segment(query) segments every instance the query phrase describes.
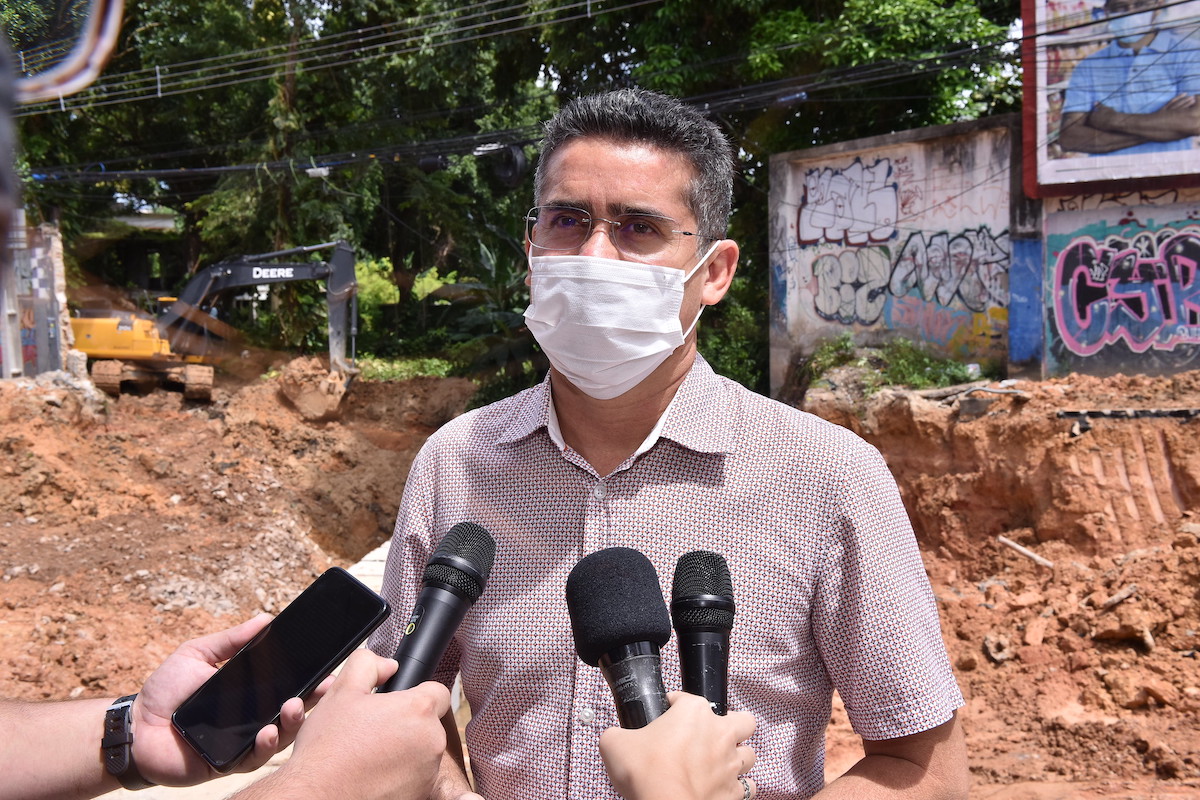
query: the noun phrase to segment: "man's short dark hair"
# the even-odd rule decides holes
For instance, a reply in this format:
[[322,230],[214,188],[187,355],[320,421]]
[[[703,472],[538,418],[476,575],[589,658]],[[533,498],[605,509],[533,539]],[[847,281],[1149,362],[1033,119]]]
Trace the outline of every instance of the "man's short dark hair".
[[695,109],[670,96],[634,87],[576,98],[563,107],[545,126],[535,178],[535,194],[540,204],[545,177],[545,166],[560,147],[576,138],[600,138],[622,143],[641,143],[681,155],[694,167],[696,174],[685,201],[697,219],[698,232],[707,237],[724,238],[731,212],[734,169],[732,147],[718,127]]

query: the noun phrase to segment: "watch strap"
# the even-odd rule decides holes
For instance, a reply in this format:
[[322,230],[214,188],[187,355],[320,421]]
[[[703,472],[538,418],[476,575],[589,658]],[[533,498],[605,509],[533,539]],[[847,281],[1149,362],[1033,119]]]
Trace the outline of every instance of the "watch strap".
[[132,750],[133,737],[132,730],[132,708],[137,694],[122,696],[106,709],[103,738],[101,745],[105,770],[116,777],[126,790],[140,790],[155,785],[140,774],[134,761]]

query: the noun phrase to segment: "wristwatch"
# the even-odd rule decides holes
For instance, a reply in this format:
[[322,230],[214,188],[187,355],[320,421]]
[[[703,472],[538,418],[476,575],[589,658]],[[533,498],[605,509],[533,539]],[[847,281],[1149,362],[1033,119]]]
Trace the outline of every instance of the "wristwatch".
[[116,777],[126,790],[138,790],[153,786],[153,782],[146,780],[139,772],[133,758],[132,749],[133,738],[131,721],[132,707],[137,695],[122,696],[107,708],[101,747],[106,771]]

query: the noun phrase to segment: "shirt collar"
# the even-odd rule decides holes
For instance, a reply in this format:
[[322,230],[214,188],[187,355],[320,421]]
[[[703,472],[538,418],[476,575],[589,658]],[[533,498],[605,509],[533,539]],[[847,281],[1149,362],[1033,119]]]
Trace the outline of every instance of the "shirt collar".
[[[734,417],[738,412],[737,405],[724,385],[725,379],[717,376],[704,358],[697,354],[690,370],[666,409],[635,453],[640,455],[652,448],[659,438],[665,438],[694,451],[709,453],[727,453],[735,450]],[[552,401],[550,377],[548,373],[541,383],[515,397],[516,405],[509,423],[496,441],[501,444],[517,441],[543,427],[560,451],[565,446]]]
[[[1182,38],[1171,29],[1159,29],[1153,39],[1139,51],[1137,55],[1145,53],[1163,53],[1175,50],[1181,43]],[[1110,43],[1110,47],[1114,48],[1123,55],[1132,56],[1134,55],[1130,49],[1121,47],[1114,38]]]

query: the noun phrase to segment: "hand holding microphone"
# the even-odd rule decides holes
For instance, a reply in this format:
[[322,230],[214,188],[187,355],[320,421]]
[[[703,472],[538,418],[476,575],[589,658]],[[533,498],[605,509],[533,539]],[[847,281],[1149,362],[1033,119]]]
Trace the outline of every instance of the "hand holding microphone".
[[753,797],[756,790],[753,780],[745,775],[754,765],[756,756],[751,746],[738,745],[753,733],[756,723],[751,713],[734,711],[724,716],[715,715],[703,697],[674,691],[669,695],[670,710],[641,729],[608,728],[599,738],[600,753],[611,781],[621,797],[627,800],[741,800]]
[[481,594],[493,564],[496,546],[492,536],[483,527],[471,522],[460,522],[449,530],[430,559],[423,574],[423,587],[417,599],[394,658],[399,664],[398,670],[379,691],[390,692],[411,688],[429,679],[446,651],[454,634],[468,610]]
[[615,697],[619,727],[602,732],[599,745],[608,775],[623,798],[634,800],[750,800],[757,790],[753,780],[744,774],[756,763],[753,749],[738,744],[753,734],[755,719],[746,712],[725,713],[728,644],[733,615],[732,587],[725,559],[708,551],[689,552],[678,561],[674,583],[672,609],[680,639],[680,657],[686,692],[664,693],[658,649],[670,639],[671,623],[654,566],[636,549],[617,547],[591,553],[578,563],[567,579],[567,600],[577,652],[583,662],[600,667]]

